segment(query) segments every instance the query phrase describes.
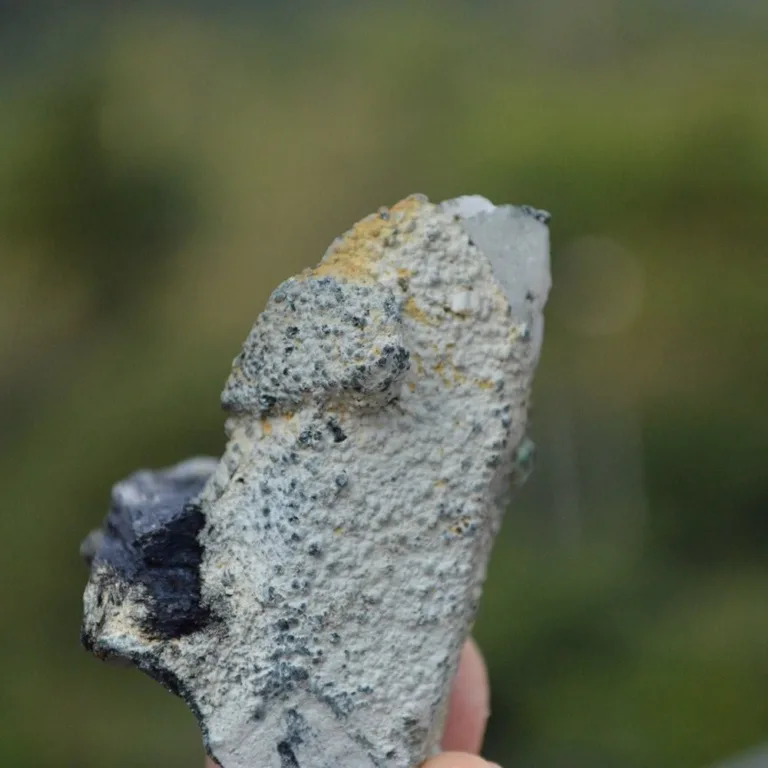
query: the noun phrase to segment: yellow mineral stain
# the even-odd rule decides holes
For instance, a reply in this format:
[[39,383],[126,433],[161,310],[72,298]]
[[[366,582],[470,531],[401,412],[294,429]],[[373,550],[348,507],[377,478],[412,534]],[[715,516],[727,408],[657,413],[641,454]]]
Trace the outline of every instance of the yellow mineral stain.
[[267,436],[272,433],[272,424],[266,419],[262,419],[261,423],[262,431],[262,435]]
[[404,308],[404,313],[418,322],[426,324],[430,324],[430,319],[426,314],[419,306],[416,302],[413,297],[409,297],[405,303]]
[[365,283],[373,281],[373,265],[380,257],[396,228],[418,213],[421,208],[428,204],[424,199],[417,196],[412,196],[397,203],[387,213],[385,208],[379,213],[370,215],[356,224],[332,245],[326,258],[313,269],[309,270],[306,276],[322,277],[327,276],[344,279],[352,282]]
[[448,361],[441,360],[433,366],[433,370],[438,374],[443,384],[447,387],[451,387],[451,381],[447,374],[452,366]]
[[311,271],[311,275],[315,277],[329,277],[340,278],[352,282],[365,283],[372,282],[373,278],[371,264],[372,257],[370,251],[370,246],[366,244],[358,244],[355,250],[347,249],[334,251],[327,258]]
[[466,376],[460,372],[453,362],[449,359],[443,358],[436,363],[433,369],[442,379],[445,386],[451,386],[451,384],[461,384],[466,382]]
[[409,381],[408,380],[407,385],[411,392],[415,391],[416,387],[416,383],[413,381]]
[[482,389],[491,389],[495,388],[495,384],[492,380],[488,379],[475,379],[474,384],[478,387]]
[[397,203],[390,208],[390,213],[401,213],[407,216],[416,214],[423,208],[429,205],[428,200],[421,195],[410,195]]
[[369,282],[372,278],[372,262],[378,258],[382,233],[389,228],[386,221],[382,220],[378,214],[372,214],[356,224],[331,246],[329,253],[323,261],[309,272],[314,277],[330,276],[341,278],[354,282]]

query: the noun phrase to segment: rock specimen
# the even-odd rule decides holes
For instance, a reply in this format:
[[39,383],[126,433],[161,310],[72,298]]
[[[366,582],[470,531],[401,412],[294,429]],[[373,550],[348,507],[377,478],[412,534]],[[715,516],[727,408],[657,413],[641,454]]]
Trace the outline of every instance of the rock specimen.
[[199,719],[208,753],[225,768],[413,768],[438,749],[450,683],[477,607],[492,543],[513,483],[526,475],[532,448],[524,436],[532,379],[543,337],[543,308],[549,288],[547,214],[525,207],[496,207],[481,197],[465,197],[435,205],[415,195],[364,219],[333,243],[318,266],[284,282],[273,293],[233,365],[222,396],[228,441],[222,460],[194,459],[160,472],[138,472],[116,486],[104,527],[82,545],[92,573],[84,595],[83,641],[98,657],[128,660],[183,697]]

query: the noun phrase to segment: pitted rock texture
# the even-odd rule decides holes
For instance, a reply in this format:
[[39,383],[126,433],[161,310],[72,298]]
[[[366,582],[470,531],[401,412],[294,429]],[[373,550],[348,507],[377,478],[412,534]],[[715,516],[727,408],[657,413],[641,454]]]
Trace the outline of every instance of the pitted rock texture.
[[91,536],[83,547],[92,567],[85,595],[84,642],[100,656],[126,658],[184,697],[200,721],[208,753],[224,768],[412,768],[438,750],[451,678],[477,608],[491,547],[512,484],[523,481],[531,466],[532,444],[524,437],[531,386],[543,335],[543,309],[549,289],[547,214],[529,208],[497,207],[477,196],[434,205],[416,195],[361,221],[331,246],[318,266],[284,282],[270,298],[233,365],[223,393],[228,443],[219,463],[195,459],[159,473],[138,473],[116,487],[103,533]]

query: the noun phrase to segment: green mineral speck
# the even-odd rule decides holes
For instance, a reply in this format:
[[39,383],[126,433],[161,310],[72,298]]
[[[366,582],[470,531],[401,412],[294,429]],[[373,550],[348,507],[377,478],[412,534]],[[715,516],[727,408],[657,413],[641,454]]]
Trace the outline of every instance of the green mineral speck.
[[527,479],[533,470],[535,463],[536,448],[532,440],[526,436],[522,439],[515,452],[512,476],[512,483],[516,486],[522,485]]

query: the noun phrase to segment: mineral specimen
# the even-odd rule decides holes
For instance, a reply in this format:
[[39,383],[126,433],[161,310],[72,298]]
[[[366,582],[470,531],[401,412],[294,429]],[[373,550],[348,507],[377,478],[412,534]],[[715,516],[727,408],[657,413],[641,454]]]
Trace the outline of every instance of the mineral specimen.
[[167,470],[138,472],[116,486],[103,530],[88,537],[82,549],[92,571],[84,596],[83,643],[100,657],[128,660],[184,698],[199,720],[208,753],[225,768],[412,768],[438,750],[450,683],[480,598],[486,566],[511,485],[528,473],[532,445],[524,438],[531,384],[542,341],[543,309],[549,289],[547,214],[527,207],[494,206],[482,197],[465,197],[436,205],[416,195],[362,220],[331,246],[318,266],[286,281],[274,291],[235,360],[222,396],[228,441],[222,460],[194,459]]

